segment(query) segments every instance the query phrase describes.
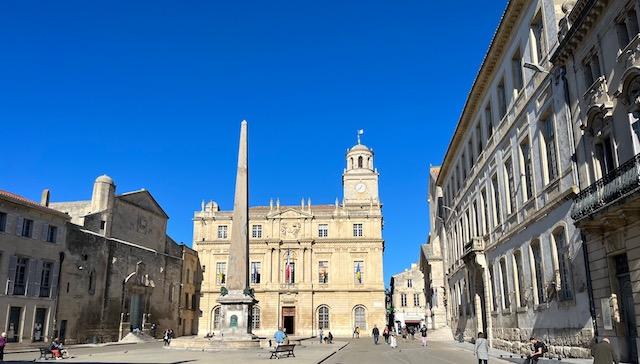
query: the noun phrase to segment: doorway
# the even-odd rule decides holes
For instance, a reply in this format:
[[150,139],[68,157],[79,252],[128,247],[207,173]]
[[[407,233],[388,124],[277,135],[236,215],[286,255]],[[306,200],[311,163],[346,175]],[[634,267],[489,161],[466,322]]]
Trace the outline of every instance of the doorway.
[[283,327],[287,335],[291,335],[295,334],[295,307],[283,307],[282,310],[282,317]]
[[138,294],[131,295],[129,310],[130,310],[130,324],[133,329],[138,329],[142,330],[143,306],[143,299],[142,295]]
[[621,319],[625,321],[622,323],[625,330],[624,343],[627,348],[622,353],[622,360],[631,363],[638,363],[638,356],[636,344],[637,333],[632,285],[630,277],[627,255],[623,254],[614,257],[615,263],[616,275],[620,300]]
[[66,337],[67,325],[67,320],[62,320],[60,323],[59,335],[58,335],[63,343]]
[[14,307],[10,307],[8,327],[7,334],[7,338],[9,342],[19,342],[20,340],[21,323],[22,311],[22,307]]
[[35,315],[33,331],[33,336],[32,340],[35,342],[39,342],[44,341],[45,329],[45,324],[47,308],[36,308]]

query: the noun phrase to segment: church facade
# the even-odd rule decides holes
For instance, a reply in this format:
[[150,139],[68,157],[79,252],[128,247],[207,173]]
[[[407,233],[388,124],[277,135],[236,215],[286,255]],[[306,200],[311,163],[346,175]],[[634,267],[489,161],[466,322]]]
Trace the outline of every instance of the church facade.
[[[281,326],[291,336],[315,335],[320,328],[337,336],[349,336],[358,326],[362,335],[369,335],[374,326],[382,327],[385,323],[385,294],[383,276],[383,259],[384,241],[382,237],[383,218],[378,193],[378,172],[374,167],[373,150],[359,143],[347,151],[343,182],[344,199],[341,204],[312,205],[309,199],[296,206],[285,206],[273,201],[268,205],[249,208],[249,232],[250,246],[249,267],[250,281],[258,303],[254,306],[251,319],[254,335],[270,336]],[[203,315],[199,323],[199,336],[209,333],[220,334],[220,307],[217,301],[226,282],[229,248],[231,240],[232,211],[221,211],[217,203],[209,202],[194,214],[194,248],[198,253],[203,271],[202,293],[200,307]]]

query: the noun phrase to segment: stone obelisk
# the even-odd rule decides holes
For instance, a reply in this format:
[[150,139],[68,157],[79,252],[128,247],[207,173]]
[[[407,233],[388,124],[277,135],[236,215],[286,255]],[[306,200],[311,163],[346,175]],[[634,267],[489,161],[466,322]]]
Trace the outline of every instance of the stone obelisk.
[[241,126],[234,203],[234,209],[232,221],[231,242],[229,250],[228,270],[226,284],[218,301],[221,305],[221,326],[224,339],[249,340],[255,339],[251,332],[251,323],[250,319],[253,305],[257,303],[249,286],[249,258],[248,215],[249,211],[248,204],[248,158],[247,135],[247,121],[242,121]]

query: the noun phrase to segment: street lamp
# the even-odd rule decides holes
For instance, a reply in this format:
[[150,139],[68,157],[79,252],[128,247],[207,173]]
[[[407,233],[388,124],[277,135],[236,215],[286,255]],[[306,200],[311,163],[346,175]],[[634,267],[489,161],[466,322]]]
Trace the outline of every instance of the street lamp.
[[549,74],[550,72],[538,64],[528,63],[530,62],[525,62],[523,65],[523,67],[534,71],[536,72]]

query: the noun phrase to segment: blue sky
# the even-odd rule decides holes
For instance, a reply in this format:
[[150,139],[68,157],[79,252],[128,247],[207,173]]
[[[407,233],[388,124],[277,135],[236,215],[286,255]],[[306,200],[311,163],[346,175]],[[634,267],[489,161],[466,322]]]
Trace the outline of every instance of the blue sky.
[[310,197],[313,203],[331,203],[342,194],[341,177],[346,149],[354,144],[356,129],[365,128],[364,143],[375,149],[385,221],[385,280],[418,259],[419,246],[428,236],[426,192],[428,167],[441,161],[471,85],[505,5],[502,1],[279,1],[49,1],[9,0],[0,2],[0,37],[3,46],[0,61],[0,132],[4,157],[0,174],[0,188],[37,200],[43,188],[51,188],[53,201],[90,199],[93,179],[104,172],[115,179],[118,192],[148,188],[170,216],[169,233],[174,239],[190,244],[192,237],[192,215],[202,200],[216,200],[225,210],[232,207],[239,122],[246,118],[250,124],[251,204],[266,205],[271,197],[279,197],[284,204],[299,204],[300,199]]

